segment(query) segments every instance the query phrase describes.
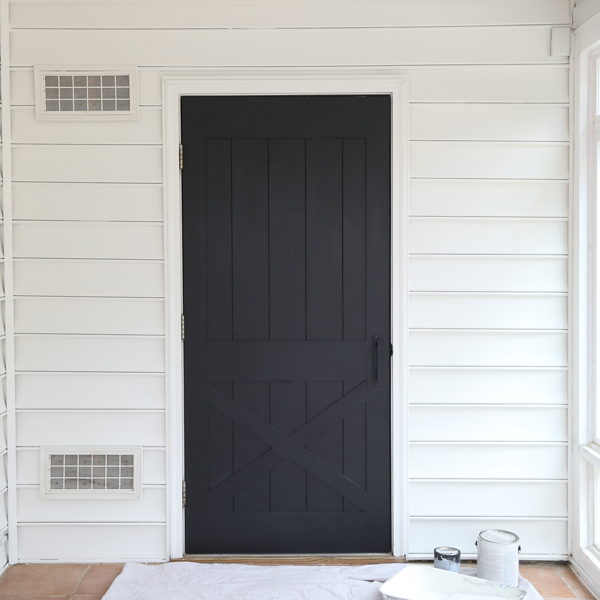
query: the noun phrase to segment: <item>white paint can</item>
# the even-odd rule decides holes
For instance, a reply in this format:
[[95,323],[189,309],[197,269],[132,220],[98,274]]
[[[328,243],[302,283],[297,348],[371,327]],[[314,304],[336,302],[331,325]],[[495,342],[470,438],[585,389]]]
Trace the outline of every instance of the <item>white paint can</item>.
[[516,534],[502,530],[485,530],[479,533],[476,543],[477,549],[477,577],[508,586],[516,586],[518,582],[519,570],[519,561],[518,554],[520,550],[519,538]]
[[436,568],[458,573],[460,572],[460,557],[461,555],[460,550],[450,547],[439,547],[434,549],[434,568]]

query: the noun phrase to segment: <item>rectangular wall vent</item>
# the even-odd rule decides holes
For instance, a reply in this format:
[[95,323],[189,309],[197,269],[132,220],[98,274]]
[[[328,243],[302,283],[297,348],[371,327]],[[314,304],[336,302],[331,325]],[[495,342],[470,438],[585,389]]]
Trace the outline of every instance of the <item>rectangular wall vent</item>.
[[138,118],[137,88],[137,71],[134,67],[98,69],[100,68],[82,69],[39,67],[35,69],[36,89],[36,115],[42,119],[124,119]]
[[43,447],[41,456],[42,474],[42,498],[141,498],[141,447]]

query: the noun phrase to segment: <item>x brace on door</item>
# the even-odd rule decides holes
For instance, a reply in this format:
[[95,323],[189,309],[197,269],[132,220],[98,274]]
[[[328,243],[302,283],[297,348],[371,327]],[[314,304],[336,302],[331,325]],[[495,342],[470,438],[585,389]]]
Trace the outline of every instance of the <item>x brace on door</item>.
[[305,446],[335,424],[367,402],[366,381],[343,396],[304,425],[288,436],[215,387],[210,384],[209,404],[263,441],[271,446],[270,450],[233,475],[209,492],[209,508],[214,510],[240,491],[256,482],[259,478],[287,459],[291,460],[353,503],[358,507],[367,510],[368,494],[363,488],[312,453]]

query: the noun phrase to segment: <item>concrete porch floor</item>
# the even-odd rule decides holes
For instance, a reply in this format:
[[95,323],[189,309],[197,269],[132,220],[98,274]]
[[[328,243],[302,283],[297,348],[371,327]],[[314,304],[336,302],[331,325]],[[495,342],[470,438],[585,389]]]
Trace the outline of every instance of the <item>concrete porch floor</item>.
[[[27,598],[29,600],[101,600],[113,581],[123,568],[122,564],[24,564],[8,567],[0,580],[0,600],[14,600]],[[593,596],[578,580],[567,564],[559,563],[523,563],[521,567],[521,574],[531,582],[546,600],[566,600],[579,599],[592,600]],[[393,559],[382,560],[373,558],[299,557],[292,559],[256,558],[243,560],[237,557],[230,559],[212,557],[190,558],[199,562],[242,562],[256,564],[364,564],[379,562],[392,562]]]

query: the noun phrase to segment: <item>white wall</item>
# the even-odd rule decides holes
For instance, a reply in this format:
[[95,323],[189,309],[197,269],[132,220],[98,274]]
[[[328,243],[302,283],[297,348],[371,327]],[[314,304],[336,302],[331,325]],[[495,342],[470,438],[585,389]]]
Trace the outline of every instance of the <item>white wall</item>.
[[[409,78],[410,108],[410,443],[409,556],[428,556],[436,545],[454,545],[471,555],[478,530],[491,527],[513,530],[521,536],[524,558],[567,555],[567,352],[569,120],[568,59],[549,56],[551,26],[570,24],[569,0],[352,0],[141,2],[11,2],[11,89],[16,381],[17,420],[18,559],[166,559],[164,337],[163,284],[161,75],[192,74],[197,67],[384,65],[404,68]],[[33,68],[34,64],[138,64],[140,71],[141,121],[105,124],[41,122],[34,117]],[[142,501],[44,502],[38,500],[40,444],[144,444],[144,496]]]
[[[7,552],[8,544],[8,509],[7,446],[7,379],[6,356],[7,352],[6,327],[5,275],[4,254],[4,245],[5,241],[3,199],[4,185],[2,168],[0,164],[0,298],[0,573],[6,567],[8,560]],[[3,39],[4,27],[4,11],[0,9],[0,62],[0,75],[5,68],[7,72],[9,67],[3,58],[4,49],[1,43],[7,41]],[[0,158],[6,151],[2,138],[2,132],[0,127]],[[1,110],[4,98],[0,98],[0,112]]]

